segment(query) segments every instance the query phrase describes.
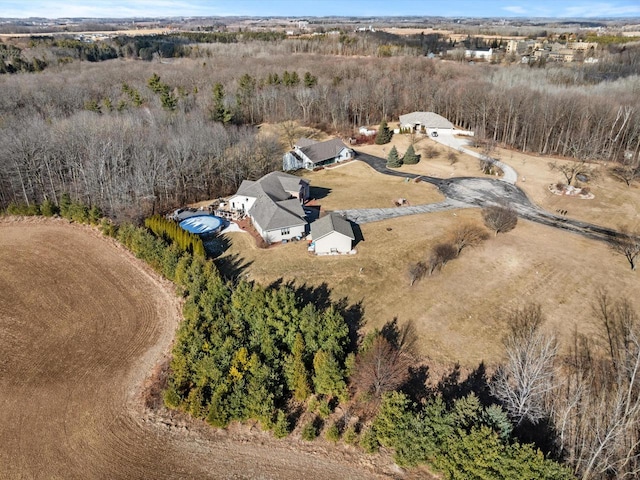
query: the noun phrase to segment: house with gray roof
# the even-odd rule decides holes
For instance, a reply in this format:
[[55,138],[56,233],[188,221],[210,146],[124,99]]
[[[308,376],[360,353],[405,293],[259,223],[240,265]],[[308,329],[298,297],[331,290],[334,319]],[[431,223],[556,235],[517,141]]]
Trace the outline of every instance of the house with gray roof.
[[329,214],[317,220],[311,224],[311,230],[312,244],[314,252],[319,255],[332,254],[343,254],[351,252],[353,243],[355,236],[350,222],[340,215],[333,213]]
[[283,158],[283,170],[288,171],[304,168],[310,170],[327,165],[329,165],[354,158],[355,152],[346,146],[340,139],[333,139],[321,142],[306,138],[302,138],[296,142],[293,150],[285,154]]
[[228,201],[230,208],[241,217],[247,215],[258,232],[267,243],[279,242],[305,236],[307,232],[308,224],[302,205],[309,197],[309,182],[305,179],[282,172],[272,172],[255,181],[244,180],[236,193]]
[[399,119],[401,128],[410,128],[415,131],[421,132],[425,132],[430,134],[434,132],[445,131],[453,131],[454,126],[450,121],[440,115],[433,112],[414,112],[404,115],[400,115]]

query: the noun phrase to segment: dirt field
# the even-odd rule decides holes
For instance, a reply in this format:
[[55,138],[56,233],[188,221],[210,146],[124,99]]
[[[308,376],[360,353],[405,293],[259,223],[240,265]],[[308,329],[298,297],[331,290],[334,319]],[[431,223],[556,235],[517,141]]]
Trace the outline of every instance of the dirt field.
[[224,431],[213,430],[198,422],[156,416],[143,409],[140,386],[170,345],[179,316],[178,304],[170,286],[160,281],[128,253],[90,229],[60,221],[6,220],[0,221],[0,383],[0,478],[6,479],[229,478],[237,479],[344,478],[388,478],[397,474],[387,455],[362,456],[350,447],[331,447],[322,439],[308,444],[294,437],[281,442],[247,425]]
[[[364,240],[356,245],[358,253],[352,256],[316,257],[306,252],[306,243],[293,243],[266,250],[257,249],[248,235],[241,233],[229,234],[232,246],[226,255],[238,255],[249,265],[245,273],[259,282],[270,282],[279,278],[314,285],[326,282],[336,298],[347,297],[352,304],[362,301],[368,329],[381,326],[396,317],[402,322],[412,319],[418,327],[422,354],[445,365],[458,361],[464,366],[473,367],[481,361],[497,362],[501,354],[500,340],[506,326],[504,318],[507,311],[528,301],[540,302],[548,318],[547,328],[557,332],[565,343],[575,331],[592,334],[591,304],[595,287],[605,286],[613,293],[635,299],[637,288],[637,272],[632,272],[623,257],[615,254],[603,243],[521,220],[514,231],[491,238],[482,247],[464,252],[460,258],[448,264],[442,272],[410,288],[406,274],[409,263],[427,258],[431,246],[456,224],[466,221],[481,223],[479,209],[464,210],[411,216],[361,225]],[[423,160],[413,168],[430,174],[452,168],[443,157],[432,160]],[[462,154],[460,162],[454,166],[460,175],[477,175],[477,162]],[[322,185],[332,191],[320,202],[337,207],[339,202],[333,203],[332,197],[340,195],[340,187],[331,184],[331,177],[325,177]],[[321,183],[319,171],[310,175],[313,185]],[[380,174],[370,172],[377,181],[390,181]],[[376,196],[378,187],[364,189]],[[335,171],[348,171],[352,166],[346,165]],[[535,183],[528,180],[524,184],[535,189]],[[381,146],[366,147],[373,152]],[[432,187],[423,183],[414,186]],[[594,221],[603,219],[594,215]]]

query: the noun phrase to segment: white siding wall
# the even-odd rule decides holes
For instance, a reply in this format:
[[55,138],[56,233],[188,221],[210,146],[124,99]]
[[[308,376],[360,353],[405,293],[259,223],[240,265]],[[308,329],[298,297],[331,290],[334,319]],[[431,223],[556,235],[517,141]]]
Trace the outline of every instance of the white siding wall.
[[258,226],[254,222],[254,225],[263,238],[269,243],[273,243],[280,242],[283,240],[289,240],[295,237],[304,237],[305,233],[305,225],[301,225],[288,228],[289,233],[283,234],[281,229],[267,231],[265,232],[260,231]]
[[336,249],[338,253],[348,253],[352,248],[352,239],[338,232],[334,231],[323,237],[318,240],[314,240],[315,246],[315,254],[325,254],[332,253],[332,249]]
[[343,161],[349,159],[353,157],[352,152],[350,149],[346,148],[344,148],[340,153],[338,157],[337,156],[337,161]]
[[229,199],[229,204],[232,209],[240,210],[244,210],[246,214],[251,207],[252,207],[256,200],[256,198],[243,196],[244,195],[235,195]]

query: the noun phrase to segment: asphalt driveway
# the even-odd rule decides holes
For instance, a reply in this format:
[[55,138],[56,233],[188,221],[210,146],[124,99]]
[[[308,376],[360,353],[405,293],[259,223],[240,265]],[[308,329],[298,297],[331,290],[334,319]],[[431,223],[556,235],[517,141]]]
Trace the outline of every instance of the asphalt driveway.
[[[406,207],[344,210],[336,211],[357,223],[367,223],[401,216],[463,208],[480,208],[496,205],[506,206],[514,209],[519,217],[539,223],[582,235],[596,240],[607,241],[620,234],[614,230],[549,213],[532,203],[523,191],[513,183],[504,179],[495,179],[471,177],[463,177],[443,179],[409,173],[386,168],[386,159],[364,153],[358,152],[357,159],[366,163],[378,172],[388,175],[412,179],[420,177],[421,181],[435,185],[446,198],[443,202],[432,204]],[[505,165],[504,172],[512,171],[516,179],[516,171]]]

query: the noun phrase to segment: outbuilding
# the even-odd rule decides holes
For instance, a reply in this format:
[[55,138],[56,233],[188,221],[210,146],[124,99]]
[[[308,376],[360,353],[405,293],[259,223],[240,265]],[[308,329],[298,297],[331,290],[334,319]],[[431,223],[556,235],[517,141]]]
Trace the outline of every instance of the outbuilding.
[[319,255],[334,254],[345,254],[351,252],[353,243],[355,237],[351,223],[339,214],[331,213],[311,223],[311,229],[312,245],[315,253]]
[[404,115],[400,115],[399,119],[400,127],[406,129],[410,129],[417,132],[426,133],[430,135],[434,132],[438,132],[442,133],[447,132],[452,132],[454,127],[450,121],[440,115],[433,112],[414,112]]

